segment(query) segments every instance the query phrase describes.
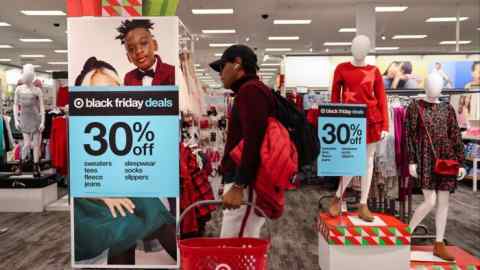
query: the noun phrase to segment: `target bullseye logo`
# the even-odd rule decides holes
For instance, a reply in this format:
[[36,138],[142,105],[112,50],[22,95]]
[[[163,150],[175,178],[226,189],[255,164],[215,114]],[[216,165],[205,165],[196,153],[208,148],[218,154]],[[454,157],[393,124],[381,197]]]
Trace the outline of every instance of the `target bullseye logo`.
[[229,265],[225,264],[221,264],[219,265],[214,269],[217,270],[232,270],[232,269]]
[[74,106],[78,109],[79,109],[83,108],[85,104],[84,105],[84,100],[82,98],[78,98],[74,100]]

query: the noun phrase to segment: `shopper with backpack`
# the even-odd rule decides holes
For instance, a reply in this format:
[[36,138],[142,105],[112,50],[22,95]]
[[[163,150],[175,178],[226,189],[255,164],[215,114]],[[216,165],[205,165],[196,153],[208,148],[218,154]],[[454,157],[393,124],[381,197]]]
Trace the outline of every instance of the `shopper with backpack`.
[[[261,228],[265,222],[265,218],[258,215],[249,207],[240,205],[244,201],[255,202],[256,193],[253,189],[252,184],[256,178],[258,169],[260,165],[260,150],[267,126],[267,118],[275,114],[275,102],[270,88],[260,81],[256,74],[258,70],[256,54],[248,47],[243,45],[235,45],[226,49],[221,58],[209,65],[219,73],[225,88],[233,90],[235,99],[228,125],[225,153],[222,162],[222,171],[224,188],[223,203],[224,208],[221,235],[223,237],[237,237],[242,234],[247,237],[259,237]],[[243,139],[243,150],[238,166],[229,154]]]

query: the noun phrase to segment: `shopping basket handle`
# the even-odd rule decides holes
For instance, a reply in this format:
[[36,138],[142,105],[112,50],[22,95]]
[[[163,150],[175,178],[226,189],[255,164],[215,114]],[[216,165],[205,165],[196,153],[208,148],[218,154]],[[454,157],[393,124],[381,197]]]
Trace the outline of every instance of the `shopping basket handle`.
[[[180,217],[177,223],[176,228],[177,239],[179,240],[181,235],[181,222],[188,212],[197,207],[203,205],[222,205],[224,201],[220,200],[201,200],[203,201],[198,201],[192,204],[186,208],[180,216]],[[245,202],[245,201],[241,203],[241,205],[245,205],[253,207],[256,210],[261,214],[261,216],[265,217],[265,223],[269,222],[268,221],[268,219],[264,211],[252,202]],[[268,239],[271,239],[271,232],[270,228],[267,223],[267,227],[268,235]]]

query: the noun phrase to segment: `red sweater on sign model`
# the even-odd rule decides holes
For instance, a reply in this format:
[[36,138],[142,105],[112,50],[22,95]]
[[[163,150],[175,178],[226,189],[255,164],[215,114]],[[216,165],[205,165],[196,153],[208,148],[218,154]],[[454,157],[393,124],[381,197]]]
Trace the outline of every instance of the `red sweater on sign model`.
[[349,62],[338,65],[335,71],[333,80],[331,100],[332,103],[365,104],[367,107],[367,143],[372,143],[381,140],[381,131],[388,131],[388,113],[387,100],[382,77],[377,67],[370,65],[362,66],[358,67]]

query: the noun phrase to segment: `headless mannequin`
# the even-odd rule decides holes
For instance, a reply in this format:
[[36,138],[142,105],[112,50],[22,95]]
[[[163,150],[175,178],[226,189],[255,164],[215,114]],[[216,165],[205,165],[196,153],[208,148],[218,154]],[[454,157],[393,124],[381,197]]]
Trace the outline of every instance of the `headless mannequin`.
[[[369,222],[373,221],[373,216],[368,209],[367,202],[373,174],[374,160],[375,151],[377,143],[375,142],[367,144],[367,175],[361,177],[361,194],[359,216],[362,220]],[[351,49],[353,58],[351,64],[356,67],[363,67],[367,66],[366,59],[371,48],[371,43],[368,37],[363,35],[359,35],[353,40]],[[351,175],[350,176],[342,177],[341,182],[336,193],[336,197],[333,201],[329,211],[332,216],[336,216],[340,211],[339,201],[352,179]],[[382,141],[388,134],[388,131],[381,131],[381,137]]]
[[[410,222],[409,226],[413,232],[415,229],[426,216],[430,212],[437,206],[435,218],[436,232],[436,241],[434,251],[435,255],[447,261],[453,261],[454,257],[449,254],[446,250],[443,243],[446,227],[449,205],[449,201],[450,191],[438,191],[426,189],[422,189],[424,197],[424,201],[416,210]],[[431,74],[428,78],[425,87],[426,95],[424,98],[425,101],[431,103],[440,103],[439,97],[443,86],[443,78],[436,74]],[[409,164],[409,172],[412,177],[418,178],[417,170],[418,166],[417,164]],[[460,168],[457,179],[461,180],[466,176],[466,171],[464,168]]]
[[33,173],[35,177],[40,177],[40,171],[39,162],[41,154],[41,134],[44,128],[44,107],[42,90],[35,86],[34,83],[35,74],[33,65],[27,63],[23,68],[23,73],[22,78],[23,84],[18,86],[16,89],[14,99],[14,105],[15,127],[22,132],[24,143],[22,150],[21,158],[19,167],[15,173],[20,175],[22,171],[23,161],[27,156],[32,148],[33,150],[34,169]]

